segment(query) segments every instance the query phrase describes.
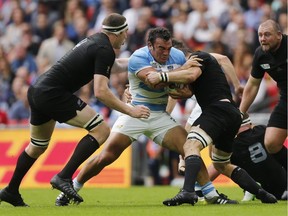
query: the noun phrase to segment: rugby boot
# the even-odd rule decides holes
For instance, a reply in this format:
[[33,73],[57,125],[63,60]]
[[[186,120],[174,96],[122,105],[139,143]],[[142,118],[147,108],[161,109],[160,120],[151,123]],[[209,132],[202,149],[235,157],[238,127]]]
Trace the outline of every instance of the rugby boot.
[[205,201],[205,198],[201,190],[197,190],[195,191],[197,196],[198,196],[198,201]]
[[229,199],[227,196],[221,193],[222,194],[218,194],[218,196],[216,196],[210,199],[205,198],[206,202],[209,204],[221,204],[219,205],[226,204],[239,204],[239,202],[238,201]]
[[281,198],[281,200],[287,200],[288,196],[288,191],[286,190],[285,190],[282,195]]
[[74,202],[78,203],[83,202],[83,198],[79,195],[78,194],[73,187],[73,184],[72,179],[65,179],[61,178],[57,175],[56,175],[50,180],[50,184],[53,186],[51,187],[59,190],[65,194],[69,199],[73,199],[74,201]]
[[258,194],[256,196],[257,199],[260,199],[262,203],[277,203],[277,200],[275,196],[269,193],[263,189],[259,189]]
[[55,205],[58,206],[68,206],[70,204],[70,200],[62,191],[57,197],[55,201]]
[[163,204],[167,206],[177,206],[186,203],[193,205],[198,202],[198,198],[195,192],[190,192],[186,191],[183,189],[181,189],[179,193],[174,197],[170,199],[163,201]]
[[254,201],[255,199],[255,195],[247,191],[244,191],[244,195],[242,200],[240,200],[244,202],[249,201]]
[[24,202],[20,194],[19,193],[15,194],[8,191],[7,187],[3,189],[0,192],[0,204],[2,200],[3,201],[6,202],[16,207],[28,207],[30,206],[25,203]]

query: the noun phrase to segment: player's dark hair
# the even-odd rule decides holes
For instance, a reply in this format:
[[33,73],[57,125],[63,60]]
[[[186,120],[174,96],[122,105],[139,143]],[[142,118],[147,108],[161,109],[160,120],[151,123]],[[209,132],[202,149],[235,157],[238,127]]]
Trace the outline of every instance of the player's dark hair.
[[182,51],[183,52],[185,56],[187,56],[193,52],[184,44],[185,43],[181,41],[174,38],[172,40],[172,45],[173,47],[178,49]]
[[106,26],[117,27],[122,25],[126,22],[126,18],[123,16],[117,13],[113,13],[109,15],[103,20],[102,24]]
[[157,38],[160,38],[166,41],[170,40],[172,36],[170,32],[167,28],[161,27],[155,27],[157,28],[150,29],[148,34],[148,38],[147,42],[149,43],[150,41],[151,45],[155,45],[154,44]]

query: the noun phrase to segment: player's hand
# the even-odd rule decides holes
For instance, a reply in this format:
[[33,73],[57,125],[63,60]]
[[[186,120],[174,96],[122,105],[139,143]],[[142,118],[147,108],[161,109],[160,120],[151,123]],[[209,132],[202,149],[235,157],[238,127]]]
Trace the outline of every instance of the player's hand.
[[244,86],[240,85],[239,86],[235,88],[235,96],[241,100],[242,99],[242,95],[244,90]]
[[126,86],[126,90],[125,88],[122,98],[122,101],[126,103],[130,103],[132,99],[132,96],[129,90],[129,84],[127,84]]
[[145,119],[149,118],[150,114],[150,109],[147,107],[143,105],[139,105],[132,107],[132,110],[130,116],[136,118],[145,118]]
[[178,171],[178,172],[180,175],[185,176],[185,162],[182,156],[180,154],[179,156]]
[[204,60],[202,59],[197,57],[197,55],[192,55],[192,57],[191,55],[187,61],[186,61],[184,65],[181,66],[181,69],[184,70],[189,69],[191,67],[199,67],[203,65],[199,62],[201,62]]
[[153,88],[156,88],[157,87],[157,83],[158,85],[161,81],[160,78],[159,73],[155,72],[151,72],[147,74],[146,79],[146,81],[145,79],[147,85]]
[[173,99],[177,99],[188,98],[192,97],[193,93],[191,89],[190,90],[189,85],[185,85],[181,88],[177,88],[169,90],[169,96],[173,98]]

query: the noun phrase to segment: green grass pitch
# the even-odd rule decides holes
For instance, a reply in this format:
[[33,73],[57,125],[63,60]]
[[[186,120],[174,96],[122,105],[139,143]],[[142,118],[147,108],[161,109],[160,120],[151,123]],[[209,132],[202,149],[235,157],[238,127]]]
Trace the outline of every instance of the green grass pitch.
[[[129,188],[85,188],[80,191],[81,196],[84,198],[84,202],[79,205],[72,205],[64,207],[58,207],[54,205],[55,198],[60,193],[56,190],[52,190],[48,188],[40,189],[22,189],[21,192],[25,202],[31,206],[28,208],[16,208],[4,202],[0,204],[0,216],[7,216],[75,216],[131,216],[207,216],[287,216],[287,201],[280,201],[276,204],[263,204],[258,200],[247,202],[241,202],[237,205],[208,205],[200,202],[193,206],[188,204],[172,207],[163,206],[162,202],[164,199],[174,197],[180,188],[167,186],[150,187],[138,186],[134,186]],[[242,190],[237,187],[217,187],[220,192],[228,195],[231,199],[235,199],[241,201],[243,194]]]

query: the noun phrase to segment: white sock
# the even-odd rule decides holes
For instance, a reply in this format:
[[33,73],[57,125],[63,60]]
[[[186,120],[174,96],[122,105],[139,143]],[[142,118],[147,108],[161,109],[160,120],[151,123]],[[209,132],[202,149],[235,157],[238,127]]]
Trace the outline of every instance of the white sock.
[[74,178],[73,181],[73,186],[77,193],[83,186],[85,185],[80,183],[77,181],[77,178]]
[[216,196],[220,196],[219,195],[216,190],[214,186],[211,181],[209,182],[203,186],[202,187],[202,192],[204,196],[206,199],[210,199]]

